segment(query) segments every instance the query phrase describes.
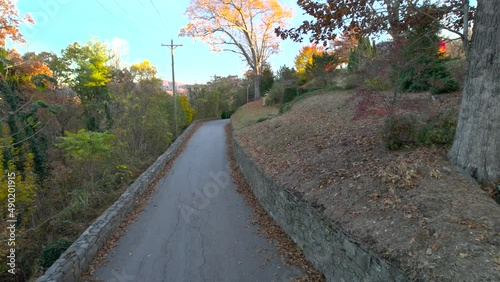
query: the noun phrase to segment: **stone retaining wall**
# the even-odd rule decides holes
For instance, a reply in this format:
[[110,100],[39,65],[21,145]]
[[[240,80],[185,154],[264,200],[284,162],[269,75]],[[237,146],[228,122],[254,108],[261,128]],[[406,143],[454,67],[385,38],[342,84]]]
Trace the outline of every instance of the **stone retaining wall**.
[[411,280],[401,271],[392,266],[386,261],[376,256],[353,239],[334,226],[310,206],[285,188],[278,185],[266,174],[262,171],[240,146],[237,141],[233,138],[234,151],[236,160],[248,183],[262,206],[291,238],[295,241],[315,267],[324,274],[328,281],[407,281]]
[[160,175],[165,165],[173,158],[183,142],[195,128],[198,123],[203,121],[198,120],[193,122],[157,160],[142,174],[127,189],[114,204],[110,207],[85,230],[81,235],[60,257],[44,274],[36,280],[37,282],[52,281],[62,281],[66,282],[75,281],[79,281],[82,274],[93,260],[99,250],[107,239],[112,235],[131,209],[136,201],[144,192],[149,187],[150,183]]

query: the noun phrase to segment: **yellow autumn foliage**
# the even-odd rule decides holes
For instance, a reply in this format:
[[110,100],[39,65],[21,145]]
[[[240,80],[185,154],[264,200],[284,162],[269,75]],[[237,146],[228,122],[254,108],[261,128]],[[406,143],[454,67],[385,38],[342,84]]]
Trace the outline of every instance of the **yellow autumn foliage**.
[[185,114],[186,119],[186,123],[185,125],[186,127],[190,125],[193,119],[194,113],[195,112],[194,110],[189,103],[188,98],[185,96],[181,96],[178,98],[183,110]]

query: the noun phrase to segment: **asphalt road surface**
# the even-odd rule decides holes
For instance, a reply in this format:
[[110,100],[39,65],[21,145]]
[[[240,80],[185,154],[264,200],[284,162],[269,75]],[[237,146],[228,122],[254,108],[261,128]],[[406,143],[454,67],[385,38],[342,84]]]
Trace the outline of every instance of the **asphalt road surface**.
[[158,184],[157,190],[143,212],[136,221],[130,225],[126,234],[122,236],[117,246],[108,253],[109,262],[97,270],[91,279],[120,282],[129,281],[187,281],[191,282],[202,281],[211,282],[228,281],[232,282],[247,281],[289,281],[291,277],[301,276],[301,272],[295,268],[284,267],[274,247],[256,233],[257,228],[249,223],[253,220],[250,211],[243,199],[235,190],[235,186],[230,178],[226,148],[224,128],[229,120],[218,120],[205,123],[192,137],[181,155],[177,158],[169,172]]

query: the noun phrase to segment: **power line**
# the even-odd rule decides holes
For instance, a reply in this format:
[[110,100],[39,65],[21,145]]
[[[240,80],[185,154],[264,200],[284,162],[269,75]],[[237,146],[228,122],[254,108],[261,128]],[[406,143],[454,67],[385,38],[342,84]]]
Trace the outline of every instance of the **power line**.
[[[152,5],[155,10],[157,14],[160,18],[159,19],[161,23],[160,23],[159,27],[160,27],[162,31],[166,33],[167,31],[164,24],[165,24],[164,19],[156,6],[152,0],[150,0],[151,5]],[[152,11],[151,10],[147,8],[144,4],[142,0],[139,0],[139,2],[146,12],[152,16],[153,16],[150,11]]]
[[163,18],[160,13],[159,11],[152,0],[150,0],[150,1],[157,13],[160,17],[160,19],[164,19]]
[[120,8],[126,15],[130,17],[130,16],[126,10],[115,0],[112,1],[115,3],[119,8],[120,6]]
[[97,0],[95,1],[104,9],[112,16],[116,19],[117,19],[104,5]]
[[98,0],[95,1],[105,10],[115,19],[117,23],[125,29],[128,29],[128,27],[119,19],[108,9]]

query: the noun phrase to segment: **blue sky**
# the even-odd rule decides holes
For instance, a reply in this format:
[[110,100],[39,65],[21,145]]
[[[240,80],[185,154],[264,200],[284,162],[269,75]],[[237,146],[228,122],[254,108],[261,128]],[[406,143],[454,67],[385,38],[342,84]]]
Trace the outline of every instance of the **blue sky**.
[[[187,24],[184,14],[190,0],[161,1],[157,0],[39,0],[34,1],[24,0],[19,0],[17,4],[21,13],[29,12],[34,18],[37,23],[33,26],[23,26],[21,29],[28,43],[24,46],[15,46],[22,53],[29,51],[39,52],[44,51],[52,51],[59,54],[62,49],[74,42],[84,43],[94,37],[121,51],[125,63],[133,63],[148,60],[158,69],[160,78],[171,80],[171,64],[170,49],[160,45],[169,43],[172,38],[175,44],[184,44],[175,50],[176,81],[187,83],[204,83],[210,80],[213,75],[223,76],[230,75],[236,75],[241,76],[247,68],[245,63],[237,54],[224,52],[219,53],[211,52],[208,45],[200,41],[196,41],[192,38],[178,37],[179,30]],[[283,65],[293,66],[294,58],[303,44],[287,40],[282,42],[280,53],[271,57],[270,62],[274,70]],[[304,19],[301,9],[297,7],[294,0],[282,0],[281,3],[293,8],[296,16],[289,22],[293,26],[298,26]]]

